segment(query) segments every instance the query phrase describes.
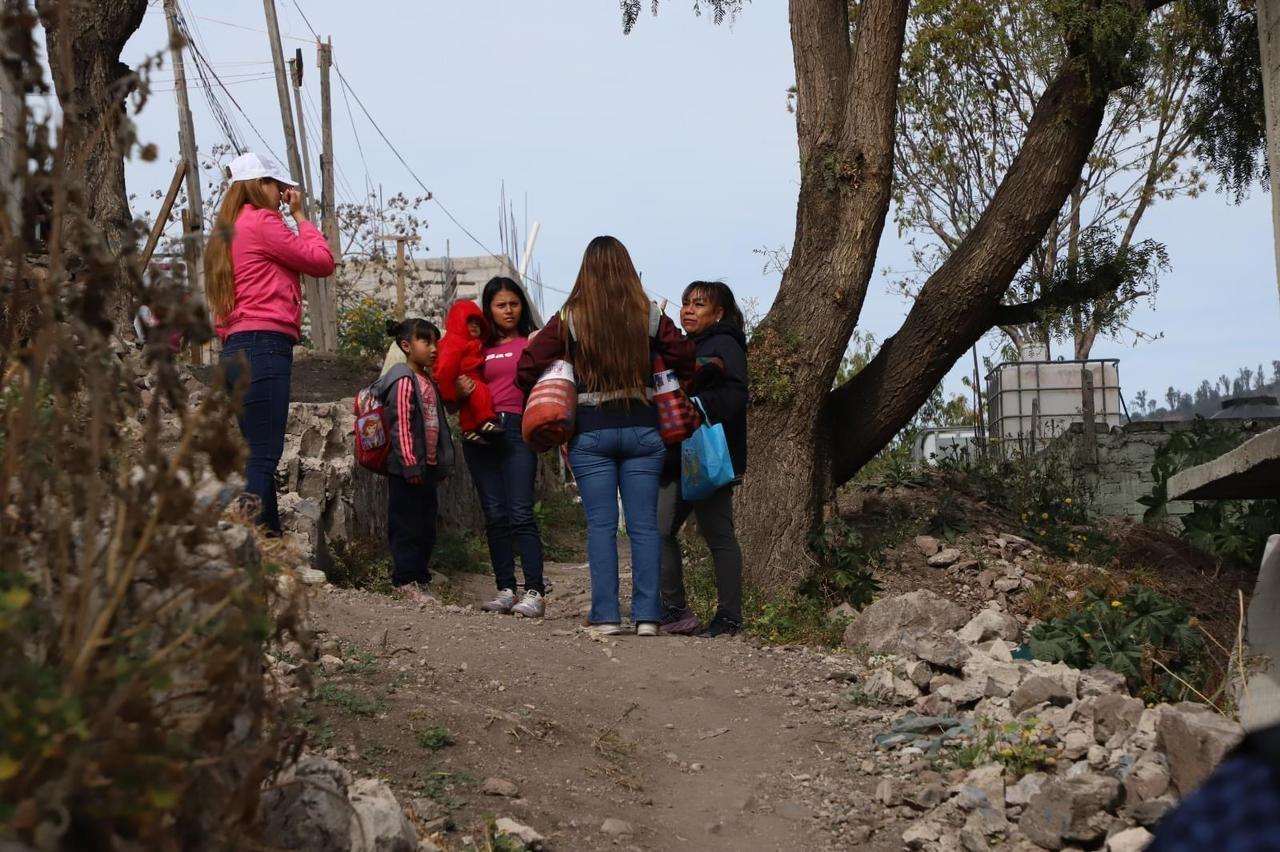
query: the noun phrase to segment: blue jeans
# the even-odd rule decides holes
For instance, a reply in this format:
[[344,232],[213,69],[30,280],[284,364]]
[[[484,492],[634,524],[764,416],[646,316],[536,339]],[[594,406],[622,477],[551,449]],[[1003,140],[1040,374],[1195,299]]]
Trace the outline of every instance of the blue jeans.
[[570,463],[579,488],[587,520],[587,539],[592,601],[589,622],[595,624],[620,622],[617,540],[618,526],[618,495],[620,490],[632,552],[632,621],[637,622],[661,622],[662,615],[660,588],[660,546],[657,522],[659,482],[666,455],[666,448],[655,427],[606,428],[577,434],[570,443]]
[[275,475],[283,450],[289,407],[294,341],[282,333],[265,331],[252,331],[232,334],[225,340],[220,357],[229,389],[233,392],[247,369],[247,377],[239,420],[240,429],[250,451],[245,473],[247,493],[257,498],[259,503],[258,523],[277,535],[282,532],[277,505]]
[[478,493],[486,521],[486,536],[497,588],[516,591],[515,556],[518,550],[526,590],[545,591],[543,547],[534,511],[537,457],[524,442],[521,433],[522,416],[500,412],[499,419],[506,432],[492,438],[490,445],[464,444],[463,451],[468,468]]

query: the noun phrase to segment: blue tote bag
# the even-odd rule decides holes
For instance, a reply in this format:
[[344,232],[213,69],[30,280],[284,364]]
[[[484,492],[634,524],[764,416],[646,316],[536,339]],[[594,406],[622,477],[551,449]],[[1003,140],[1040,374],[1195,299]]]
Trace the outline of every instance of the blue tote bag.
[[735,477],[733,465],[722,424],[711,424],[700,401],[695,396],[694,401],[703,414],[704,423],[687,439],[681,443],[681,492],[683,499],[689,502],[697,502],[712,496],[716,491],[732,482]]

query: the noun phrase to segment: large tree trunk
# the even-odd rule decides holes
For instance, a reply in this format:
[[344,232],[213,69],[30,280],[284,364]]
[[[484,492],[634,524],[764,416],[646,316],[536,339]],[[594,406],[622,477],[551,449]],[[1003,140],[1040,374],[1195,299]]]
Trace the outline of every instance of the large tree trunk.
[[793,250],[774,305],[753,338],[750,450],[754,469],[739,491],[742,539],[750,558],[749,573],[759,585],[794,587],[809,574],[808,538],[830,489],[830,431],[820,426],[819,415],[865,298],[890,200],[897,79],[908,7],[908,0],[863,0],[856,41],[850,45],[848,12],[845,0],[792,0],[791,27],[797,77],[797,119],[802,177]]
[[[131,69],[119,61],[126,42],[141,25],[148,0],[38,0],[39,14],[47,34],[49,64],[63,116],[59,140],[62,150],[60,184],[67,194],[58,227],[63,245],[81,260],[82,267],[68,271],[83,278],[86,292],[101,286],[93,272],[95,264],[111,261],[118,265],[122,282],[135,281],[134,259],[137,243],[125,187],[124,160],[136,140],[125,110],[125,99],[135,85]],[[128,289],[117,285],[108,292],[85,296],[101,303],[104,319],[119,328],[131,322],[132,310]],[[80,227],[86,221],[94,227]]]
[[[1087,31],[1069,51],[1069,58],[1038,104],[1022,148],[979,222],[923,287],[904,323],[863,371],[833,393],[828,391],[862,306],[889,200],[895,97],[907,3],[890,0],[863,0],[852,49],[835,43],[847,26],[844,0],[791,0],[791,16],[797,78],[797,117],[802,173],[795,246],[776,301],[754,339],[751,353],[753,400],[750,444],[753,467],[737,501],[750,575],[759,588],[794,588],[809,575],[807,540],[832,485],[846,482],[910,420],[958,358],[993,326],[1026,322],[1034,315],[1028,306],[1003,307],[1000,300],[1075,186],[1099,128],[1109,93],[1119,84],[1119,63],[1101,64],[1087,52]],[[1163,0],[1098,0],[1098,5],[1127,5],[1138,22]]]

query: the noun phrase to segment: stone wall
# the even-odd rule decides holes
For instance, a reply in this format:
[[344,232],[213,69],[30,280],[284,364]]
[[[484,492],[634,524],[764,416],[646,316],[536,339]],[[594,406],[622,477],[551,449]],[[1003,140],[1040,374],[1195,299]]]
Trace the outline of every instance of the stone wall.
[[[1082,424],[1073,424],[1071,428],[1053,441],[1047,451],[1066,457],[1078,475],[1082,476],[1093,495],[1093,505],[1103,515],[1141,519],[1146,509],[1138,500],[1151,493],[1154,483],[1152,468],[1158,450],[1165,445],[1173,434],[1193,428],[1193,421],[1138,421],[1097,433],[1097,464],[1087,461]],[[1248,436],[1280,424],[1280,420],[1232,420],[1220,419],[1212,422],[1238,428]],[[1178,517],[1191,511],[1192,503],[1175,501],[1168,504],[1168,515]]]
[[[363,541],[383,544],[386,540],[387,479],[361,467],[355,462],[352,435],[354,420],[352,398],[332,402],[291,404],[284,451],[278,473],[280,515],[284,529],[298,538],[312,556],[312,566],[323,569],[328,554],[321,543]],[[439,484],[439,520],[443,526],[484,532],[484,516],[464,458],[461,444],[455,440],[456,463],[451,476]],[[558,466],[554,452],[541,455],[538,481],[540,498],[559,485]]]
[[[314,562],[323,562],[325,555],[321,542],[351,541],[361,539],[382,542],[386,540],[387,479],[356,465],[351,439],[353,426],[352,399],[331,402],[291,404],[284,451],[278,474],[282,525],[306,544]],[[459,445],[454,442],[458,462],[451,476],[439,485],[440,523],[460,528],[483,529],[483,515]]]

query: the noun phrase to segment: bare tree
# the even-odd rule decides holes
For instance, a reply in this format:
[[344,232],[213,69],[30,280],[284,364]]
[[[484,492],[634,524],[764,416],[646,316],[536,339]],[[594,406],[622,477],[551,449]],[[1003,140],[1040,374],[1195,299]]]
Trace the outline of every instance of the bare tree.
[[[1017,153],[973,225],[923,285],[902,327],[849,383],[830,389],[862,308],[891,199],[897,99],[909,0],[861,0],[852,19],[846,0],[790,0],[790,19],[796,77],[795,101],[801,177],[794,245],[776,300],[754,336],[751,354],[752,403],[750,444],[754,470],[738,491],[742,536],[754,582],[770,589],[794,589],[811,574],[806,545],[834,485],[847,481],[908,422],[957,359],[985,332],[1039,306],[1001,304],[1007,290],[1076,187],[1101,127],[1110,95],[1130,80],[1135,48],[1143,42],[1150,14],[1167,0],[1072,0],[1062,57],[1030,116]],[[708,5],[733,11],[741,4],[728,0]]]
[[[105,247],[124,269],[131,267],[137,243],[124,180],[124,161],[136,144],[133,125],[126,120],[125,101],[138,82],[134,71],[119,61],[125,44],[142,23],[148,0],[38,0],[37,6],[47,37],[49,60],[55,89],[64,117],[58,141],[61,154],[57,161],[61,174],[56,176],[67,193],[60,222],[54,228],[63,228],[67,246],[79,244],[82,238],[72,233],[85,219],[97,226],[83,238],[105,241]],[[132,314],[127,287],[116,287],[100,296],[106,299],[106,316],[118,326],[127,325]],[[70,270],[88,278],[92,270]],[[93,253],[79,252],[82,259]],[[124,280],[135,278],[132,272]]]

